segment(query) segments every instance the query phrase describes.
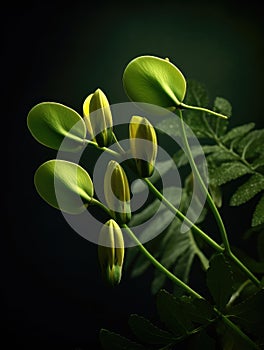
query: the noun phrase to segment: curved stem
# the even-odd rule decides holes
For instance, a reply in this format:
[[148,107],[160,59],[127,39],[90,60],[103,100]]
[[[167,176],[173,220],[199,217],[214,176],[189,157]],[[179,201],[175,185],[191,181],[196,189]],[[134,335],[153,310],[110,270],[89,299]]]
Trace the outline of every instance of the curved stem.
[[196,298],[202,299],[203,297],[191,288],[177,277],[168,270],[144,247],[140,241],[135,235],[131,229],[126,225],[123,225],[123,228],[125,228],[129,235],[137,244],[137,245],[141,251],[147,258],[159,271],[163,273],[171,280],[177,285],[185,290],[187,293]]
[[119,158],[120,156],[121,155],[117,152],[107,147],[102,147],[98,146],[98,144],[96,142],[88,140],[86,140],[87,145],[91,145],[95,147],[99,150],[104,151],[114,156],[115,157]]
[[94,198],[93,197],[90,203],[90,205],[95,205],[99,207],[104,211],[110,216],[111,216],[111,213],[109,209],[101,202]]
[[[174,283],[178,286],[185,290],[188,294],[196,298],[203,299],[205,298],[199,294],[164,267],[142,244],[132,231],[127,225],[123,225],[129,235],[134,241],[145,256],[159,271],[163,273]],[[214,306],[214,310],[218,316],[220,316],[223,321],[225,325],[232,329],[234,332],[255,349],[260,349],[242,330],[224,315]]]
[[125,154],[126,152],[120,144],[114,132],[113,133],[113,138],[118,147],[122,154]]
[[185,129],[185,127],[183,119],[182,111],[181,110],[179,111],[180,119],[181,123],[180,124],[183,141],[189,161],[193,172],[202,190],[206,196],[206,199],[210,208],[214,215],[219,229],[224,247],[227,252],[230,252],[230,246],[225,228],[224,224],[217,208],[211,196],[208,191],[206,186],[202,178],[194,160],[189,144]]
[[259,281],[251,271],[237,258],[233,252],[230,252],[230,255],[228,255],[233,262],[240,268],[257,287],[261,287],[261,281]]
[[225,325],[232,329],[236,334],[237,334],[246,342],[253,348],[251,349],[256,349],[260,350],[259,346],[252,341],[243,331],[226,316],[224,315],[215,308],[213,309],[218,313]]
[[202,107],[197,106],[193,106],[185,104],[182,102],[181,101],[180,106],[181,108],[190,110],[194,110],[206,112],[206,113],[211,114],[215,116],[220,117],[224,119],[228,119],[228,117],[220,113],[218,113],[209,109]]
[[226,308],[229,308],[240,295],[244,288],[250,283],[252,282],[248,279],[242,283],[239,287],[232,295],[227,305],[226,304]]
[[179,110],[180,119],[181,123],[180,123],[183,140],[184,144],[190,164],[195,175],[200,185],[202,190],[206,196],[207,201],[210,208],[216,220],[221,236],[224,247],[224,251],[229,258],[241,269],[256,286],[260,287],[260,282],[242,262],[232,253],[227,234],[223,221],[219,212],[200,174],[193,157],[189,144],[185,129],[182,112],[183,111]]
[[217,251],[219,252],[223,252],[224,248],[222,247],[218,244],[210,237],[203,231],[190,220],[180,211],[175,207],[164,197],[162,193],[158,191],[156,187],[146,178],[142,179],[145,181],[149,188],[155,196],[167,206],[180,220],[185,221],[189,224],[194,231],[198,233],[201,238],[205,241],[213,248]]
[[[223,252],[224,250],[230,258],[248,277],[258,288],[261,283],[251,272],[231,251],[230,246],[228,242],[226,231],[220,215],[214,203],[205,186],[192,156],[185,130],[182,117],[182,113],[180,109],[180,113],[183,130],[183,135],[185,135],[186,146],[187,152],[189,148],[189,158],[193,163],[198,175],[198,180],[200,177],[201,185],[206,192],[208,201],[211,208],[215,214],[219,227],[222,237],[225,249],[218,244],[204,232],[187,218],[187,217],[170,203],[156,188],[147,178],[143,179],[147,184],[150,189],[155,195],[159,199],[180,219],[187,222],[191,226],[193,230],[199,234],[201,238],[205,241],[218,252]],[[120,158],[121,155],[117,152],[105,147],[101,148],[95,142],[90,141],[88,142],[97,148],[108,152],[118,158]],[[99,206],[110,215],[109,210],[100,202],[95,199],[93,199],[91,204],[94,204]]]

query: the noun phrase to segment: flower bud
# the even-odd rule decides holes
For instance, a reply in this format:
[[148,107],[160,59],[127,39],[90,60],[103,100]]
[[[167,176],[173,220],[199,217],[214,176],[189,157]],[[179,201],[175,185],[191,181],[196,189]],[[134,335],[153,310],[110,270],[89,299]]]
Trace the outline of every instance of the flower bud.
[[[150,177],[153,173],[155,167],[155,163],[157,155],[157,138],[155,130],[151,123],[147,119],[143,117],[137,116],[132,116],[129,127],[130,145],[132,155],[135,160],[136,165],[139,175],[143,178]],[[140,139],[150,141],[148,142],[140,141]]]
[[113,217],[118,223],[123,224],[127,223],[131,219],[130,196],[130,190],[128,180],[124,170],[120,164],[113,160],[108,164],[104,180],[104,191],[106,202],[111,213]]
[[113,219],[110,219],[102,228],[99,235],[98,246],[98,255],[99,261],[101,268],[103,279],[112,286],[114,286],[120,283],[122,273],[122,269],[124,258],[124,242],[121,228],[119,226]]
[[84,120],[86,124],[87,130],[92,140],[96,142],[101,147],[107,147],[111,144],[112,140],[112,124],[113,126],[111,110],[107,98],[103,92],[98,88],[94,93],[90,94],[84,101],[83,108]]

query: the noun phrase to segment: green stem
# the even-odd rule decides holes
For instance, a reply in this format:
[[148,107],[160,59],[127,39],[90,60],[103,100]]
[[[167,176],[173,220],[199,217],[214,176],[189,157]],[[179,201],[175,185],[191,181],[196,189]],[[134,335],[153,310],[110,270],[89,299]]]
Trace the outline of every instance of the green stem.
[[240,268],[257,287],[261,287],[261,281],[259,281],[251,271],[232,253],[231,251],[229,256],[232,261]]
[[256,349],[260,350],[259,346],[252,341],[243,331],[226,316],[224,315],[215,308],[213,309],[218,313],[225,325],[232,329],[236,334],[237,334],[246,342],[253,348],[251,349]]
[[209,109],[202,107],[197,106],[193,106],[185,104],[182,102],[181,101],[180,106],[181,108],[190,110],[194,110],[201,111],[211,114],[215,116],[220,117],[224,119],[228,119],[228,117],[220,113],[218,113]]
[[203,231],[190,220],[180,211],[175,207],[164,197],[162,193],[158,191],[156,187],[146,178],[142,179],[144,180],[153,194],[169,208],[171,212],[175,214],[181,221],[184,221],[190,225],[193,230],[199,234],[199,236],[218,252],[223,252],[224,248],[222,247],[218,244]]
[[113,133],[113,138],[118,147],[121,152],[121,154],[125,154],[126,152],[120,144],[114,132]]
[[142,244],[138,238],[137,238],[133,232],[127,225],[123,225],[124,229],[125,228],[129,235],[134,241],[137,245],[141,251],[147,258],[159,271],[163,273],[171,280],[180,287],[184,289],[187,293],[196,298],[202,299],[203,297],[191,288],[177,277],[168,270],[157,260],[155,258]]
[[239,287],[232,295],[227,305],[226,304],[226,308],[229,308],[240,295],[244,288],[250,283],[252,282],[248,279],[242,283]]
[[102,203],[101,202],[94,198],[93,197],[90,203],[90,205],[95,205],[99,207],[104,211],[111,217],[111,213],[109,209]]
[[208,204],[214,215],[219,229],[224,247],[226,252],[231,252],[230,247],[226,231],[222,219],[216,206],[211,196],[208,191],[206,186],[202,178],[194,160],[191,149],[190,148],[187,136],[183,119],[182,111],[181,110],[179,111],[180,117],[180,121],[181,121],[180,125],[183,138],[183,141],[188,158],[193,172],[201,187],[206,197]]
[[98,144],[96,142],[88,140],[86,140],[88,145],[91,145],[102,151],[104,151],[112,155],[117,158],[120,158],[120,154],[117,152],[107,147],[102,147],[98,146]]
[[[231,258],[256,286],[260,287],[260,282],[245,266],[235,255],[231,252],[224,226],[220,215],[200,176],[199,172],[193,159],[191,152],[186,135],[184,125],[183,123],[183,130],[187,144],[186,145],[187,150],[189,149],[190,156],[189,157],[190,161],[192,160],[195,168],[203,186],[208,196],[209,203],[213,206],[212,211],[213,209],[218,220],[219,227],[222,233],[222,239],[226,237],[226,241],[223,239],[226,245],[224,245],[226,254]],[[185,220],[192,228],[196,232],[200,235],[201,238],[205,241],[218,252],[223,252],[224,248],[219,245],[204,232],[187,218],[187,217],[171,204],[156,188],[149,180],[145,178],[144,180],[155,195],[158,198],[180,219],[183,221]],[[107,152],[111,154],[117,158],[120,158],[120,154],[110,149],[105,147],[101,148],[95,142],[89,141],[88,143],[94,146],[99,149]],[[99,206],[110,215],[109,210],[101,203],[95,199],[93,199],[92,204],[95,204]],[[182,113],[180,110],[180,114],[182,118]],[[229,249],[225,249],[228,245]]]
[[[173,282],[178,286],[185,290],[188,294],[196,298],[203,299],[205,298],[199,294],[169,271],[144,247],[140,241],[133,232],[127,225],[123,225],[123,228],[125,228],[129,235],[134,241],[138,247],[145,256],[159,271],[163,273]],[[249,344],[255,349],[259,349],[258,347],[243,331],[224,315],[214,306],[214,311],[219,315],[225,324],[227,326],[230,328],[239,336]]]
[[[145,256],[159,271],[163,273],[174,283],[178,286],[186,291],[190,295],[195,298],[204,299],[204,297],[202,296],[182,281],[176,276],[167,269],[147,250],[129,227],[125,223],[122,228],[125,228],[129,235],[137,245],[141,251]],[[226,325],[230,328],[255,349],[259,349],[258,347],[243,331],[224,315],[214,306],[214,311],[218,314]],[[109,209],[102,203],[96,199],[92,199],[91,204],[96,205],[103,209],[105,212],[111,216]]]
[[185,129],[182,112],[180,109],[179,112],[181,123],[180,123],[183,140],[187,155],[194,174],[200,185],[202,190],[206,196],[207,201],[210,208],[216,220],[221,236],[224,247],[224,251],[227,256],[241,269],[256,286],[260,287],[260,282],[242,262],[232,253],[227,234],[225,227],[219,212],[200,174],[193,157],[189,144]]

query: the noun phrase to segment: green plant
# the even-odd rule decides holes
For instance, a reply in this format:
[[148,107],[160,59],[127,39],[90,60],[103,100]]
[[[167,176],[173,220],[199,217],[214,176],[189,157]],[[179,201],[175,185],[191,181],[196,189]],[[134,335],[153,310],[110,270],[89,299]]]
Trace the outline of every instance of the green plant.
[[[126,249],[125,265],[124,270],[133,277],[143,274],[152,264],[156,267],[151,289],[156,296],[159,321],[150,321],[140,315],[130,315],[129,325],[136,339],[128,339],[116,333],[101,329],[100,338],[103,349],[176,349],[178,344],[184,344],[191,349],[261,349],[263,345],[262,333],[263,315],[260,308],[263,303],[264,242],[264,173],[263,142],[264,130],[257,130],[253,122],[228,129],[228,119],[232,112],[230,102],[218,96],[210,109],[207,91],[200,83],[186,80],[178,68],[168,60],[152,56],[140,56],[131,61],[124,70],[123,79],[124,88],[132,103],[138,105],[143,116],[135,115],[128,121],[130,147],[124,147],[113,122],[115,116],[103,92],[99,89],[85,98],[83,116],[63,104],[45,102],[33,107],[28,115],[28,128],[37,141],[58,151],[59,156],[68,152],[72,153],[97,150],[108,153],[111,158],[104,179],[104,202],[98,198],[88,171],[87,158],[77,157],[81,164],[63,159],[50,160],[40,166],[35,175],[36,189],[42,198],[56,208],[73,215],[79,215],[94,206],[106,213],[109,218],[102,228],[100,237],[104,236],[104,243],[99,238],[99,256],[103,275],[110,285],[116,285],[120,282],[125,246],[119,230],[134,246]],[[258,254],[256,259],[231,244],[220,212],[225,185],[240,180],[231,197],[230,206],[239,206],[248,204],[257,199],[251,220],[251,228],[245,231],[245,240],[256,235]],[[130,182],[139,177],[148,187],[152,197],[142,209],[131,213]],[[178,138],[180,147],[173,143],[170,161],[159,162],[156,158],[161,144],[171,137]],[[173,184],[164,189],[160,180],[176,165],[185,184],[179,188]],[[206,296],[191,287],[190,276],[194,264],[200,267]],[[133,227],[140,225],[156,214],[162,201],[162,209],[140,235],[135,234]],[[146,116],[154,111],[161,117],[156,125],[152,125]],[[207,219],[214,216],[216,227],[212,232],[207,232]],[[204,174],[203,164],[199,160],[205,155],[208,168],[209,182]],[[190,214],[194,204],[201,209],[198,219]],[[145,189],[137,182],[138,192]],[[191,142],[199,138],[199,145]],[[166,290],[170,280],[170,293]],[[207,199],[204,205],[201,198]]]

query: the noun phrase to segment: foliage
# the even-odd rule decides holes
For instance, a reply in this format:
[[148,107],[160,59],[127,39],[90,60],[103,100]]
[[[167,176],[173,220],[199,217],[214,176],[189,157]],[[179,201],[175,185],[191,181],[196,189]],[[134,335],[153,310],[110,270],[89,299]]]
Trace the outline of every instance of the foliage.
[[[131,339],[103,328],[100,333],[100,339],[103,350],[132,349],[175,349],[183,344],[188,349],[260,349],[264,346],[262,337],[264,320],[261,308],[263,304],[264,244],[264,130],[256,129],[254,122],[230,128],[229,122],[232,112],[231,103],[222,97],[216,97],[211,106],[208,92],[199,82],[185,79],[181,72],[169,60],[151,56],[141,56],[131,61],[124,71],[123,82],[126,93],[132,101],[155,104],[174,112],[179,117],[162,115],[159,123],[154,127],[144,118],[144,129],[141,124],[143,117],[132,118],[134,124],[130,124],[130,154],[134,161],[124,168],[116,161],[119,177],[108,167],[105,177],[104,193],[108,200],[106,205],[97,200],[92,181],[87,171],[80,165],[68,161],[55,159],[42,164],[35,173],[35,186],[41,197],[51,206],[76,216],[94,204],[104,211],[122,236],[119,224],[136,243],[135,247],[127,249],[124,270],[132,279],[146,273],[153,264],[156,268],[151,283],[151,291],[156,297],[157,320],[150,320],[141,315],[133,314],[129,317],[128,324],[131,331]],[[104,113],[96,113],[97,117],[92,119],[90,100],[96,93],[89,95],[85,103],[85,121],[79,114],[68,107],[57,103],[43,102],[32,108],[28,115],[28,127],[35,140],[48,147],[68,152],[76,152],[88,145],[101,152],[108,151],[118,157],[126,152],[119,144],[113,129],[112,116],[106,96],[100,91],[94,112],[101,109]],[[253,207],[249,212],[251,224],[240,237],[249,240],[257,236],[256,257],[240,248],[230,244],[219,210],[234,207]],[[108,247],[99,249],[99,259],[103,260],[103,275],[108,273],[111,284],[115,286],[120,282],[123,259],[124,247],[116,247],[113,234]],[[153,196],[141,210],[131,214],[128,170],[143,181],[134,183],[133,193],[141,193],[145,188],[142,183],[147,184]],[[164,134],[167,130],[165,137],[174,136],[183,140],[184,148],[174,150],[170,161],[156,162],[157,142]],[[181,188],[172,185],[162,188],[160,180],[176,165],[184,184]],[[151,234],[154,238],[143,245],[133,233],[133,227],[143,223],[154,215],[159,208],[159,213],[141,233],[141,239]],[[209,176],[208,191],[196,163],[205,154]],[[190,205],[194,201],[202,210],[197,220],[193,223],[184,215],[191,210]],[[193,289],[192,275],[199,270],[199,293]],[[217,232],[207,232],[212,215],[217,223]],[[108,149],[110,141],[118,144],[120,153]],[[136,139],[148,141],[152,147],[141,148]],[[182,222],[188,219],[189,223],[188,230],[181,232]],[[113,266],[118,266],[118,276],[109,275]],[[194,137],[199,139],[201,147],[193,146],[191,141]],[[203,205],[199,192],[206,194],[207,204]],[[122,259],[117,260],[117,248],[122,248]],[[134,137],[141,127],[140,136]],[[105,236],[111,231],[103,229]],[[230,234],[237,233],[235,226]],[[88,136],[92,129],[92,141]],[[230,196],[229,184],[233,184]],[[217,243],[220,234],[222,244]],[[58,198],[58,191],[64,195]],[[198,183],[199,191],[194,192]]]

